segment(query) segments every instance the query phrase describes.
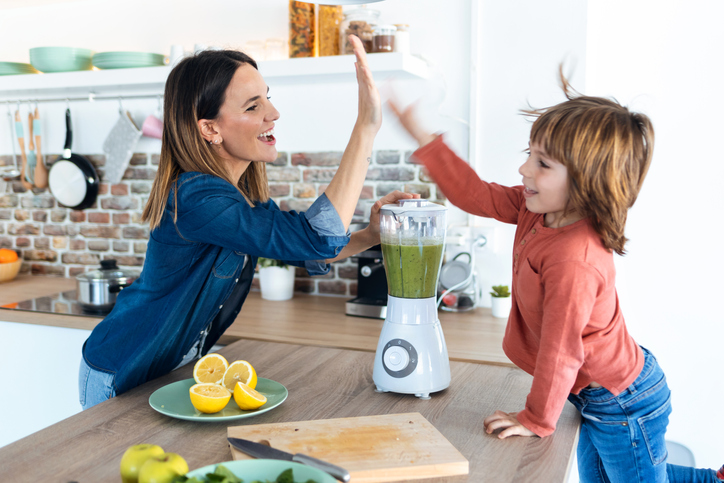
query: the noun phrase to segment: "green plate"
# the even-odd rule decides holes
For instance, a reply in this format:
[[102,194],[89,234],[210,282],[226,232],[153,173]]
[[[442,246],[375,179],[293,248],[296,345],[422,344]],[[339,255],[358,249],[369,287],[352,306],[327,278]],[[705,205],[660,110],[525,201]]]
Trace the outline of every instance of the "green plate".
[[253,417],[268,411],[280,405],[288,397],[288,391],[282,384],[265,378],[258,378],[256,390],[267,397],[267,402],[258,409],[246,411],[240,409],[232,398],[224,409],[218,413],[206,414],[197,411],[190,402],[189,388],[195,384],[195,380],[191,378],[166,385],[152,393],[149,399],[149,403],[153,409],[164,415],[185,420],[203,422],[221,422]]
[[165,65],[165,58],[162,54],[139,52],[102,52],[94,54],[93,59],[94,66],[103,69],[129,68],[142,67],[161,66]]
[[[286,461],[263,459],[255,459],[253,460],[247,460],[231,461],[219,463],[229,469],[236,476],[243,479],[246,483],[256,480],[267,481],[265,480],[275,481],[279,474],[292,467],[293,473],[294,482],[305,482],[310,479],[314,480],[317,483],[337,483],[337,480],[330,475],[322,471],[299,463]],[[202,478],[208,473],[213,473],[218,464],[214,464],[194,470],[186,474],[187,478],[196,477]]]

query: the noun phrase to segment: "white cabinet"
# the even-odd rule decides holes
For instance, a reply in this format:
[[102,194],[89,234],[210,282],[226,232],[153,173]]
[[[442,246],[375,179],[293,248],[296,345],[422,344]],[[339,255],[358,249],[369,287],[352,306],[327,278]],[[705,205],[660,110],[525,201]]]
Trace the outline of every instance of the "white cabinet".
[[4,446],[75,414],[81,411],[78,394],[78,372],[82,346],[91,331],[17,323],[0,322],[0,341],[4,342],[0,355],[0,429],[0,447]]

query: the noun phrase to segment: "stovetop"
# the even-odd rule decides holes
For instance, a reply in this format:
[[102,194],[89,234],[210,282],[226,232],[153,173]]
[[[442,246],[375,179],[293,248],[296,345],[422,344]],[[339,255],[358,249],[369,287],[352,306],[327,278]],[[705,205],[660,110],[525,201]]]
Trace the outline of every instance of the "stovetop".
[[5,305],[1,308],[33,312],[57,314],[81,316],[92,317],[96,318],[105,316],[105,313],[92,312],[84,309],[77,300],[76,293],[76,289],[47,296],[40,297],[19,302]]

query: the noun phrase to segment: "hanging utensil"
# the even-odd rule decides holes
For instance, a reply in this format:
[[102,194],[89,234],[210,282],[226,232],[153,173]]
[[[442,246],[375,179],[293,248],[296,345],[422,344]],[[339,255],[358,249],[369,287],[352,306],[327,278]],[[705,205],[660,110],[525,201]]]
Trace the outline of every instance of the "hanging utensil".
[[7,107],[8,125],[10,126],[11,138],[11,143],[13,151],[13,156],[14,166],[5,166],[0,169],[0,174],[5,181],[10,181],[15,179],[19,177],[21,173],[17,165],[17,155],[15,149],[15,136],[13,126],[13,119],[8,102]]
[[66,139],[63,154],[54,162],[50,168],[48,176],[49,187],[56,200],[63,205],[72,209],[81,210],[92,206],[97,198],[99,183],[97,172],[91,162],[83,156],[71,152],[72,138],[72,131],[70,111],[69,107],[66,111]]
[[15,128],[20,148],[22,165],[21,163],[21,175],[20,180],[23,186],[28,190],[32,190],[33,184],[27,181],[27,157],[25,149],[24,132],[19,109],[15,112]]
[[37,155],[37,164],[35,168],[34,184],[38,188],[45,189],[48,185],[48,171],[45,165],[41,151],[41,124],[38,107],[36,103],[32,125],[32,131],[35,135],[35,147]]
[[29,109],[28,118],[28,123],[29,137],[28,142],[27,163],[25,175],[26,180],[30,183],[34,183],[36,164],[37,166],[37,158],[33,133],[34,131],[33,120],[34,120],[32,111]]

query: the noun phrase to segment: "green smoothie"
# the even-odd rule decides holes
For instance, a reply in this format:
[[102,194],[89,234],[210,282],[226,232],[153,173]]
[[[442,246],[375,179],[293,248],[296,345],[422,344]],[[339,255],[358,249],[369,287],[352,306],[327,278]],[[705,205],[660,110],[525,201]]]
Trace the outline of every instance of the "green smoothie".
[[384,264],[386,270],[389,294],[395,297],[406,298],[427,298],[436,296],[436,286],[443,250],[443,245],[394,245],[382,243],[382,248]]

